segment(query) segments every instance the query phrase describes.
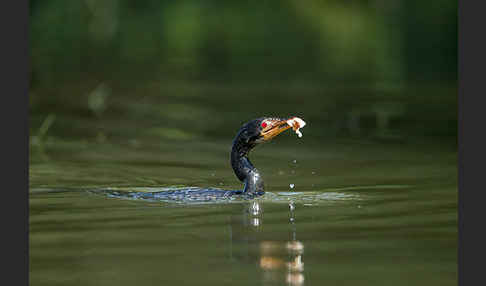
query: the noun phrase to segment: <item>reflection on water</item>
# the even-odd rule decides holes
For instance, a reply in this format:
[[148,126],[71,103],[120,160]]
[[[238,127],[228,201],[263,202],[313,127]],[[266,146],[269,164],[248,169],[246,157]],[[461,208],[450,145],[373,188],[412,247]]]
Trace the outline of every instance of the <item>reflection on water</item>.
[[297,286],[304,285],[304,264],[303,260],[304,248],[304,242],[297,240],[297,231],[295,219],[295,206],[292,201],[289,205],[289,215],[288,228],[289,240],[273,240],[260,237],[265,237],[262,230],[264,218],[264,214],[260,201],[255,201],[245,205],[242,217],[233,216],[231,220],[231,243],[238,245],[237,249],[241,249],[241,245],[245,246],[250,253],[252,248],[256,248],[254,252],[256,256],[251,258],[245,257],[247,259],[254,260],[259,266],[262,272],[262,281],[264,285],[273,284],[282,284],[282,280],[288,285]]

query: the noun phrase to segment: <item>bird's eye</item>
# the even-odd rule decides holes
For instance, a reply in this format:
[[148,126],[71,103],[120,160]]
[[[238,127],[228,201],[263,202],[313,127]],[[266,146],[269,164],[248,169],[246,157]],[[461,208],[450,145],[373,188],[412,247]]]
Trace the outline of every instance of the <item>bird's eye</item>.
[[262,128],[266,128],[267,127],[267,123],[266,122],[262,122],[261,125]]

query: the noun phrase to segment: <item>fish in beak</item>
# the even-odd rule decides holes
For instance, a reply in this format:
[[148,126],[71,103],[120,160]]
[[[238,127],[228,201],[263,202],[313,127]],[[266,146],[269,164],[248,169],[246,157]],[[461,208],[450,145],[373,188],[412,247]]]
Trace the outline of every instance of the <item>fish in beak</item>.
[[302,137],[302,133],[298,130],[303,127],[307,124],[301,119],[297,117],[284,118],[286,119],[278,118],[272,118],[264,119],[261,123],[261,127],[262,129],[260,133],[263,143],[270,140],[286,130],[292,128],[297,133],[299,137]]

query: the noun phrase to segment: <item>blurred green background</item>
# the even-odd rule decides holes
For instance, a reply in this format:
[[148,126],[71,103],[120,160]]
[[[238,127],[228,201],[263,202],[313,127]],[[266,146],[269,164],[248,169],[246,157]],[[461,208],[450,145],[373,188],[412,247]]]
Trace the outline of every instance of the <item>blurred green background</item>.
[[121,1],[117,0],[45,1],[31,0],[30,42],[31,46],[30,121],[31,164],[75,156],[77,148],[96,148],[102,144],[147,148],[151,144],[160,148],[169,142],[196,147],[203,142],[219,142],[224,146],[228,145],[241,124],[256,117],[298,115],[309,123],[304,132],[306,140],[318,142],[337,142],[342,139],[357,142],[384,142],[394,144],[414,144],[427,141],[456,151],[457,117],[457,2],[450,0],[424,2],[416,0],[330,1]]

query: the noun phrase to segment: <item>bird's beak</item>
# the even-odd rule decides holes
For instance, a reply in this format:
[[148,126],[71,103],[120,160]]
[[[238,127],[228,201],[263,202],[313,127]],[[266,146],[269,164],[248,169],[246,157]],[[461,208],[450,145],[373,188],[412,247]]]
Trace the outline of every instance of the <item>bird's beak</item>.
[[262,137],[262,141],[265,142],[270,140],[291,127],[287,122],[288,119],[274,118],[276,119],[266,119],[264,122],[266,123],[266,127],[260,132],[260,136]]

